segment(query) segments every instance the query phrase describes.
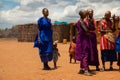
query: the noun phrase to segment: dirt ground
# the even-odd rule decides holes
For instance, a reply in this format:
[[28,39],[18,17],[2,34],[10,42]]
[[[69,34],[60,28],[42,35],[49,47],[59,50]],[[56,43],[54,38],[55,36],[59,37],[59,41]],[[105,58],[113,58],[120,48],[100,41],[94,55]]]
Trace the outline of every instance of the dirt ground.
[[[120,72],[118,71],[118,67],[115,61],[113,65],[114,69],[113,71],[106,71],[102,72],[96,71],[96,75],[90,76],[86,76],[79,74],[78,75],[79,67],[79,62],[78,60],[76,64],[72,63],[71,65],[69,62],[69,55],[68,53],[69,43],[65,44],[59,43],[58,45],[59,51],[61,55],[61,58],[60,56],[57,65],[58,63],[58,68],[56,69],[51,70],[47,71],[42,70],[43,65],[42,64],[39,57],[38,50],[37,48],[33,48],[33,42],[17,42],[17,40],[15,39],[0,39],[0,80],[120,80]],[[52,69],[53,67],[53,63],[52,60],[49,64]],[[109,66],[109,62],[106,63],[106,67],[108,70]],[[91,66],[89,67],[93,70],[96,68]],[[100,67],[102,66],[101,63],[101,58],[100,61]],[[99,50],[99,47],[98,48]],[[100,55],[99,56],[100,58]]]

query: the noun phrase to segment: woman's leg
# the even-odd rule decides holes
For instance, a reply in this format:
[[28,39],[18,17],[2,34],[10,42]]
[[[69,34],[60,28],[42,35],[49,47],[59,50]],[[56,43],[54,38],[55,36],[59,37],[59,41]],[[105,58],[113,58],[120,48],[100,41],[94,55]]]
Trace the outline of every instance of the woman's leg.
[[46,70],[47,68],[47,64],[48,63],[44,62],[43,63],[44,68],[42,69]]
[[100,69],[98,65],[96,65],[96,71],[100,71]]
[[118,59],[117,64],[119,67],[119,72],[120,70],[120,51],[118,54]]
[[84,69],[83,65],[83,61],[81,59],[80,66],[80,72],[79,70],[78,74],[84,74],[84,70],[83,67]]
[[113,70],[112,64],[113,66],[113,61],[110,61],[110,69],[108,70]]
[[102,66],[102,71],[106,70],[105,69],[105,56],[106,50],[101,50],[101,56],[102,64],[103,68]]
[[88,56],[86,55],[83,59],[83,61],[84,73],[86,76],[92,76],[92,75],[89,71],[88,60]]
[[105,61],[102,60],[102,66],[103,64],[102,71],[106,70],[105,69]]
[[48,66],[48,62],[43,62],[44,66],[43,70],[50,70],[50,67]]

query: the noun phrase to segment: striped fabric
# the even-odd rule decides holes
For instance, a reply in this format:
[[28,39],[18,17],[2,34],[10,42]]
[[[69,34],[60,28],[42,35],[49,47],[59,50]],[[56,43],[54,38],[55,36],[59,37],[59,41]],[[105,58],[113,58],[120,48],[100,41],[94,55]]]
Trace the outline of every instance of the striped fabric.
[[109,21],[102,20],[100,25],[99,29],[101,33],[100,44],[100,49],[103,50],[114,50],[115,48],[115,43],[112,42],[105,38],[104,35],[106,34],[105,30],[112,30],[112,23],[113,22]]
[[101,36],[100,41],[100,49],[103,50],[114,50],[115,48],[115,44],[112,42],[111,42],[108,40],[103,36]]

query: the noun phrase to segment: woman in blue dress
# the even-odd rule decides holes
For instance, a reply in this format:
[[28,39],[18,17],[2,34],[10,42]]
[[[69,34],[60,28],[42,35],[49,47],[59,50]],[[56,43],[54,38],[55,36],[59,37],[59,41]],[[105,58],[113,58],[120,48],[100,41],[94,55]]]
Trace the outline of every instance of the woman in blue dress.
[[[120,70],[120,31],[116,40],[116,52],[118,52],[118,60],[117,64],[119,67],[119,72]],[[119,31],[120,29],[120,21],[119,17],[117,17],[119,22],[118,27]]]
[[43,16],[44,17],[39,18],[38,21],[38,26],[39,32],[36,37],[35,39],[34,46],[35,47],[39,48],[39,53],[42,63],[43,61],[43,66],[44,66],[43,70],[50,70],[50,68],[48,64],[48,62],[52,60],[52,55],[53,57],[52,50],[52,44],[53,46],[52,42],[53,44],[52,39],[52,31],[51,26],[52,28],[51,20],[48,18],[49,12],[47,8],[45,8],[42,10]]

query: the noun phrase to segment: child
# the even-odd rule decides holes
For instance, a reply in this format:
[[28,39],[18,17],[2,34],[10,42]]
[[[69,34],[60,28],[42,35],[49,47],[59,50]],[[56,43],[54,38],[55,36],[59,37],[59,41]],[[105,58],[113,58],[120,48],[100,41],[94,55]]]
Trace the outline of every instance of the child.
[[58,50],[57,45],[58,41],[54,41],[53,46],[53,58],[54,68],[57,68],[57,63],[56,65],[58,58],[59,55],[60,57],[60,54]]
[[74,36],[71,43],[70,44],[69,51],[70,61],[71,64],[72,60],[73,59],[74,59],[74,63],[76,63],[75,54],[76,42],[76,40]]

